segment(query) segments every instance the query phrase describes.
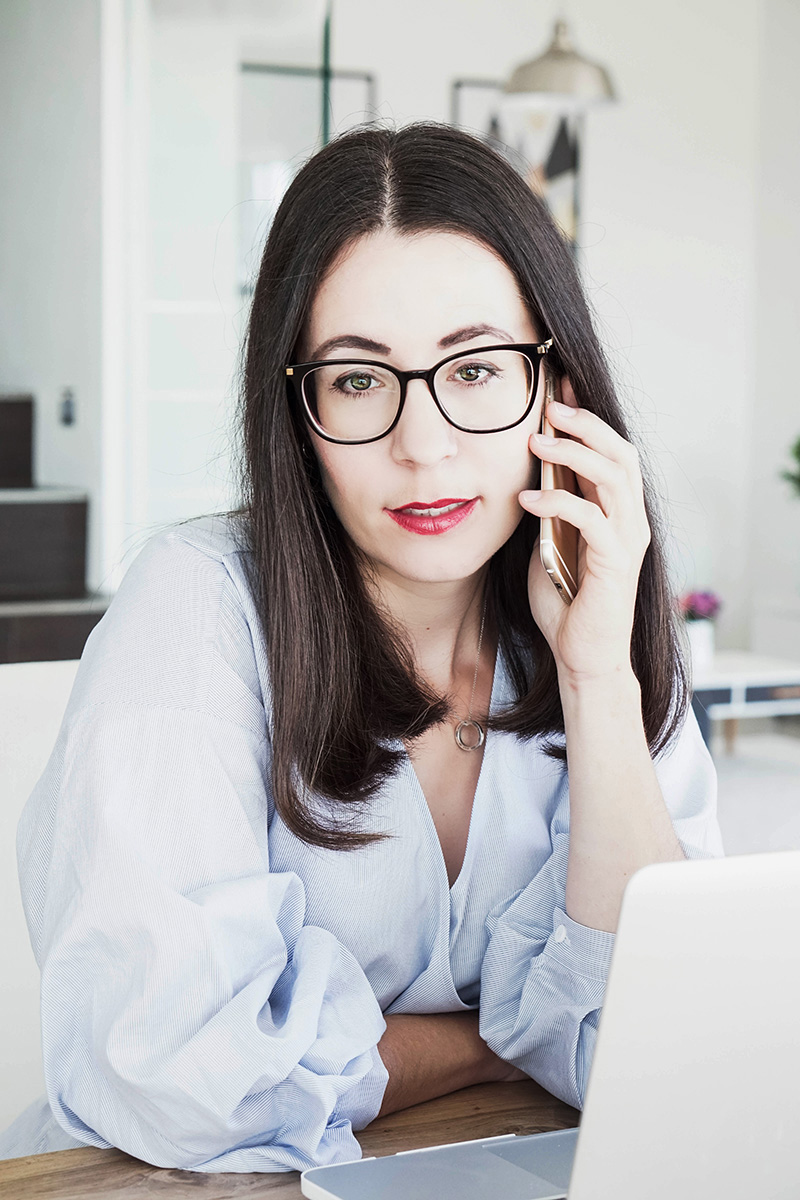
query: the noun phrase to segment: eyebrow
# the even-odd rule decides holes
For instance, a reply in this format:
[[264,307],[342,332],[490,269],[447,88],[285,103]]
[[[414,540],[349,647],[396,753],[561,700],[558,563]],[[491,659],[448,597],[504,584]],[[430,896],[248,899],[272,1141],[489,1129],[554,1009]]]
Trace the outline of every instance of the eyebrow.
[[363,350],[369,353],[388,356],[391,351],[389,346],[365,337],[353,334],[348,334],[330,338],[318,346],[312,357],[311,362],[326,358],[332,350],[343,348]]
[[510,342],[514,340],[508,332],[484,324],[463,327],[457,330],[441,339],[438,343],[439,347],[443,349],[452,347],[461,343],[486,335],[497,337],[503,341]]
[[[391,348],[387,345],[356,334],[347,334],[329,338],[318,346],[310,361],[317,361],[326,357],[331,351],[344,348],[361,350],[373,354],[387,356],[391,355]],[[510,342],[514,340],[507,332],[485,324],[479,324],[464,327],[454,331],[439,340],[438,345],[440,349],[446,349],[482,336],[493,336],[504,342]]]

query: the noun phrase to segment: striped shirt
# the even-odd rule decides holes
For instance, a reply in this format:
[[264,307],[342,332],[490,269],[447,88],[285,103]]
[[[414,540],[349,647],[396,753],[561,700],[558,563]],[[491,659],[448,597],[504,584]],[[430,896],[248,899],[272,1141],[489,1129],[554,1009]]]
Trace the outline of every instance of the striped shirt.
[[[481,1034],[492,1049],[572,1105],[582,1106],[614,935],[579,925],[564,912],[570,816],[566,767],[543,754],[539,741],[488,732],[462,869],[451,888],[433,820],[410,761],[373,796],[367,826],[392,836],[358,851],[338,852],[307,846],[287,831],[270,796],[270,702],[266,650],[233,519],[211,516],[152,537],[129,570],[107,613],[88,639],[54,751],[19,821],[18,854],[23,902],[41,977],[43,1059],[48,1096],[29,1107],[0,1139],[0,1158],[80,1145],[115,1146],[154,1165],[208,1172],[281,1171],[359,1157],[354,1133],[378,1115],[388,1076],[377,1049],[388,1013],[450,1012],[480,1007]],[[691,714],[675,743],[654,765],[677,834],[689,858],[721,854],[714,767]],[[499,655],[492,690],[492,712],[511,699],[509,676]]]

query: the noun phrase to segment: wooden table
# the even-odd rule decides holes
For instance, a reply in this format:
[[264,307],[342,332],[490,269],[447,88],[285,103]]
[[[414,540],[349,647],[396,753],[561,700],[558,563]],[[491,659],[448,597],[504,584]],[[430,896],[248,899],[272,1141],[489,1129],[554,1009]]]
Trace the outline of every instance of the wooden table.
[[[86,1148],[0,1161],[0,1196],[9,1200],[135,1200],[165,1196],[172,1200],[200,1196],[205,1200],[237,1200],[241,1197],[269,1196],[274,1200],[299,1200],[301,1193],[298,1173],[212,1174],[154,1167],[117,1150]],[[405,1150],[509,1133],[528,1134],[577,1126],[580,1114],[531,1081],[513,1083],[478,1085],[380,1119],[357,1135],[365,1156],[379,1156]]]

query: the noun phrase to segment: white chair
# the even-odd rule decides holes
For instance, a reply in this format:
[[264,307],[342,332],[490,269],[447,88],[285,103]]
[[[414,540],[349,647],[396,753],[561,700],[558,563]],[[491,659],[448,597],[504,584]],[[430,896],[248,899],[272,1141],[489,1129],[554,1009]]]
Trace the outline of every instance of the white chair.
[[15,849],[16,829],[24,804],[44,770],[56,740],[79,662],[75,661],[0,664],[0,950],[2,965],[0,972],[0,1132],[7,1127],[27,1105],[44,1092],[40,1028],[39,972],[31,949],[20,896]]

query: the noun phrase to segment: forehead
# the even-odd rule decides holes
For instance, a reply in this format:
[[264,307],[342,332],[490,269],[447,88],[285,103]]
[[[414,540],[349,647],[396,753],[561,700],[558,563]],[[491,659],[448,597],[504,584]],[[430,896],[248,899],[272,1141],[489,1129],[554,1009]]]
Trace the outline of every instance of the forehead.
[[372,336],[393,346],[416,335],[429,335],[433,341],[451,329],[474,324],[513,326],[515,337],[532,337],[531,323],[514,274],[497,254],[479,241],[460,234],[439,231],[405,235],[383,229],[360,238],[348,245],[329,269],[314,297],[309,323],[309,339],[315,344],[337,334],[350,333]]

